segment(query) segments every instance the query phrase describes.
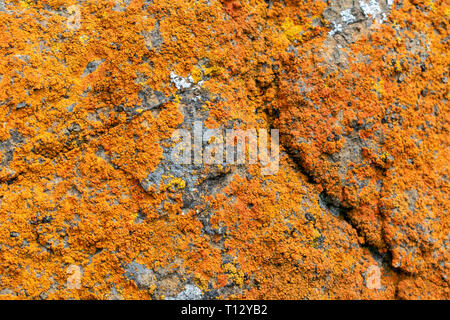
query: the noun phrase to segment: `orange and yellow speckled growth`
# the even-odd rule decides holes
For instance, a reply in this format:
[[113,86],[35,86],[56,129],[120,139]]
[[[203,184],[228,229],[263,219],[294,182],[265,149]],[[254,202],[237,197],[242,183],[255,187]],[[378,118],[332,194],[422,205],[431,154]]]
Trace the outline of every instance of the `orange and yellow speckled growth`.
[[[5,9],[0,11],[0,142],[14,141],[13,158],[8,160],[6,148],[0,148],[0,297],[4,299],[158,299],[178,294],[186,283],[194,283],[204,294],[215,289],[217,297],[251,299],[407,299],[448,298],[449,237],[448,128],[448,45],[449,1],[396,1],[384,23],[374,23],[340,49],[344,63],[334,61],[327,50],[338,46],[324,13],[328,6],[322,1],[243,1],[45,0],[41,1],[5,0]],[[203,123],[209,128],[225,128],[236,122],[243,128],[280,128],[282,151],[279,173],[263,177],[257,164],[230,172],[216,192],[203,194],[200,204],[183,211],[184,181],[176,177],[159,192],[148,192],[138,183],[161,162],[166,141],[182,122],[184,98],[171,81],[172,72],[183,77],[192,76],[193,82],[213,98],[203,104],[208,116]],[[126,266],[134,261],[158,273],[158,279],[143,289],[126,275]],[[148,87],[169,97],[157,110],[143,107],[139,93]],[[381,265],[383,289],[375,290],[367,288],[365,274],[371,265]],[[319,194],[326,194],[347,216],[334,216],[317,202]],[[78,289],[67,285],[71,264],[81,269],[81,285]],[[81,23],[67,26],[75,11],[78,7]],[[204,233],[206,216],[211,227],[221,233]],[[85,74],[87,64],[100,60],[95,70]],[[374,250],[387,257],[382,263],[373,257]]]

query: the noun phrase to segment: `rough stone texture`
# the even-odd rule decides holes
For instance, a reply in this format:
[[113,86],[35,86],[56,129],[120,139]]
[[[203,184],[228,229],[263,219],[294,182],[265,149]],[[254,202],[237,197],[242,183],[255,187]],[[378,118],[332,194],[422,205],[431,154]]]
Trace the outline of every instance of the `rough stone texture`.
[[[214,299],[219,298],[270,299],[449,299],[449,220],[448,45],[449,8],[445,0],[233,1],[126,0],[116,1],[0,0],[0,263],[0,299]],[[195,164],[182,166],[169,162],[170,151],[177,142],[171,138],[175,129],[192,129],[197,120],[206,129],[280,129],[281,154],[279,172],[263,176],[259,163],[244,166]],[[372,270],[381,271],[375,279]]]

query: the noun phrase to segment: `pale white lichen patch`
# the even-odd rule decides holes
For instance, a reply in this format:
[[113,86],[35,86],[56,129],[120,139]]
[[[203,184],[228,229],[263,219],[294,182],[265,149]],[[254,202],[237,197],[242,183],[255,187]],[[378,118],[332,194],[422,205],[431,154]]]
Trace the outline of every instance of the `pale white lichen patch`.
[[359,3],[361,8],[363,12],[366,17],[372,17],[373,19],[379,23],[383,23],[386,19],[386,17],[385,13],[383,13],[378,1],[375,0],[365,1],[360,0]]
[[170,78],[172,83],[175,85],[178,90],[184,89],[188,89],[189,88],[193,85],[194,81],[191,75],[185,78],[182,77],[177,75],[176,73],[172,71],[170,74]]
[[343,23],[347,24],[347,25],[352,23],[356,21],[356,17],[351,13],[351,9],[348,9],[340,12],[341,18]]
[[327,33],[331,36],[333,36],[338,33],[343,31],[343,27],[342,24],[338,24],[334,22],[332,22],[333,26],[332,30]]
[[166,300],[200,300],[202,297],[202,293],[201,289],[194,285],[190,284],[186,285],[184,290],[179,293],[176,297],[167,297]]

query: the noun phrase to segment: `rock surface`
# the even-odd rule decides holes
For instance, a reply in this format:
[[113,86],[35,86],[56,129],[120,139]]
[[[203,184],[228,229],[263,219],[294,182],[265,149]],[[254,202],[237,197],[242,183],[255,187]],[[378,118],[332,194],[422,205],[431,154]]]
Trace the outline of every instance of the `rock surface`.
[[[448,91],[449,11],[447,1],[388,0],[284,1],[77,0],[65,1],[0,0],[0,255],[0,299],[449,299],[449,125]],[[260,163],[241,165],[173,164],[168,157],[176,142],[171,135],[178,129],[192,130],[199,122],[205,131],[213,129],[280,129],[280,168],[274,175],[263,175]],[[211,145],[211,135],[206,135],[203,146]]]

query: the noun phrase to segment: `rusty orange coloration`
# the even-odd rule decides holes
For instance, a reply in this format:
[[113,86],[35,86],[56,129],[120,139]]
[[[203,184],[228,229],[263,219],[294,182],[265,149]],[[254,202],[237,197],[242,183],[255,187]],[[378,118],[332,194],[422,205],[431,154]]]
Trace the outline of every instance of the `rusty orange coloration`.
[[[406,0],[381,5],[369,11],[369,1],[361,0],[355,8],[343,1],[343,7],[320,0],[286,1],[76,0],[0,0],[0,299],[159,299],[176,297],[189,284],[196,285],[207,298],[270,299],[449,299],[449,134],[448,129],[449,3],[445,0],[426,1]],[[161,168],[171,135],[178,128],[190,125],[192,113],[209,128],[279,128],[281,147],[280,169],[275,175],[262,176],[260,165],[209,167],[187,171],[181,176],[163,171],[160,185],[147,188],[145,181]],[[377,286],[368,284],[375,266]],[[177,86],[178,77],[187,81],[186,87]]]

